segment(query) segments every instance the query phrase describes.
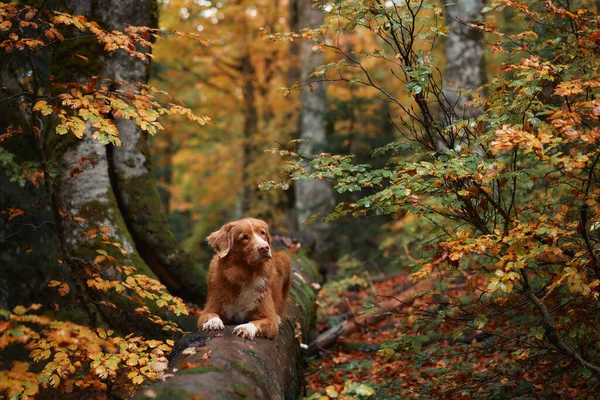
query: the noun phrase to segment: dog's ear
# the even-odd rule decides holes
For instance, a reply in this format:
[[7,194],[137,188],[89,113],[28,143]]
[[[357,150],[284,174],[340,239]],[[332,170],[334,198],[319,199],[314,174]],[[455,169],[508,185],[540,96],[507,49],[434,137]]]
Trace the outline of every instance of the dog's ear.
[[271,245],[272,241],[272,238],[270,234],[269,226],[266,222],[262,221],[259,222],[262,224],[258,225],[262,227],[260,229],[265,231],[266,233],[266,238],[269,245]]
[[224,258],[231,250],[233,246],[233,239],[232,224],[227,224],[217,231],[211,233],[207,238],[207,240],[210,246],[213,247],[220,258]]
[[267,235],[267,241],[269,244],[270,246],[272,243],[272,239],[268,228],[266,229]]

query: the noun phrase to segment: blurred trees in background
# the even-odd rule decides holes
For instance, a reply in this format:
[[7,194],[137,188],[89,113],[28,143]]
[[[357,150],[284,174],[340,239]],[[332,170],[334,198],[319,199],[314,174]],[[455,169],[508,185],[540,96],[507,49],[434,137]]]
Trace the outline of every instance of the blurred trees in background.
[[[352,249],[355,243],[371,242],[371,249],[356,249],[365,257],[371,257],[376,246],[369,236],[380,229],[381,221],[358,222],[369,227],[356,236],[341,234],[327,236],[328,229],[322,222],[302,226],[307,218],[317,213],[324,217],[335,203],[328,180],[296,182],[288,192],[257,190],[262,182],[279,179],[282,162],[265,149],[298,150],[308,157],[323,151],[354,153],[360,158],[370,159],[369,150],[394,138],[394,129],[388,117],[389,105],[387,101],[361,88],[332,85],[327,88],[320,78],[308,77],[316,67],[327,61],[324,52],[313,42],[305,39],[307,27],[319,29],[324,13],[310,1],[253,2],[247,1],[197,1],[171,0],[161,4],[161,28],[166,30],[197,31],[207,41],[206,45],[166,38],[157,44],[153,66],[152,83],[168,90],[203,115],[210,115],[215,122],[214,126],[198,130],[183,121],[166,122],[168,134],[154,137],[155,171],[161,193],[167,204],[175,233],[189,253],[202,258],[211,252],[204,244],[204,237],[223,222],[246,214],[268,219],[278,230],[286,231],[300,228],[327,235],[320,245],[334,252]],[[363,49],[373,44],[374,38],[349,35],[342,37],[349,49]],[[302,34],[284,43],[275,43],[266,39],[266,34],[293,30]],[[292,143],[296,138],[310,141]],[[306,189],[310,194],[297,194]]]
[[298,102],[284,97],[280,90],[288,85],[288,70],[291,66],[288,45],[268,46],[260,35],[265,30],[287,30],[287,12],[284,3],[239,1],[232,2],[188,1],[171,1],[163,3],[161,25],[165,29],[198,32],[206,41],[206,45],[167,38],[159,43],[156,50],[154,82],[158,87],[165,88],[198,111],[212,116],[215,126],[200,130],[180,121],[169,122],[166,128],[170,132],[168,136],[156,137],[154,144],[159,185],[167,192],[173,225],[178,230],[187,250],[198,255],[205,237],[225,221],[249,215],[266,218],[279,227],[287,226],[288,200],[286,193],[262,192],[257,189],[259,183],[277,176],[279,164],[264,149],[288,142],[296,131],[295,119]]
[[[299,133],[296,137],[301,140],[298,152],[308,158],[329,150],[326,136],[327,120],[327,88],[325,82],[312,75],[315,70],[325,62],[324,52],[314,49],[314,44],[310,41],[301,41],[299,48],[300,74],[298,83],[302,82],[301,95]],[[333,209],[335,202],[330,184],[326,181],[318,180],[295,181],[294,190],[294,216],[296,227],[302,228],[305,222],[315,214],[325,215]],[[313,6],[312,1],[296,1],[295,11],[297,12],[298,28],[319,29],[325,22],[325,14],[320,5]],[[315,222],[308,227],[316,236],[316,244],[319,253],[332,246],[331,227],[321,222]]]

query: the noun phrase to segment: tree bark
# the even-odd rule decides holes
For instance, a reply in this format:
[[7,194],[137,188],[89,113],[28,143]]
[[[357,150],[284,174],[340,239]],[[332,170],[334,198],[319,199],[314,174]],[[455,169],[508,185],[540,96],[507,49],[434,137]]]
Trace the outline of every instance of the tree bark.
[[483,37],[481,32],[467,25],[481,18],[482,0],[458,0],[446,6],[446,21],[449,31],[446,41],[445,56],[446,61],[443,91],[445,98],[445,106],[454,111],[450,114],[444,113],[440,116],[443,125],[448,125],[456,119],[466,119],[473,118],[481,113],[481,109],[465,105],[473,96],[474,92],[478,90],[485,82],[485,74],[482,43]]
[[[120,243],[127,254],[118,257],[118,262],[134,266],[144,273],[154,275],[137,253],[133,240],[118,207],[117,201],[112,185],[109,169],[110,167],[105,146],[92,138],[93,129],[89,123],[84,137],[80,140],[73,137],[54,137],[54,156],[60,164],[63,171],[70,171],[74,167],[80,167],[79,160],[92,160],[93,163],[82,162],[85,166],[82,171],[72,176],[68,173],[60,174],[57,180],[57,190],[60,196],[61,204],[70,216],[84,219],[84,221],[67,218],[65,222],[65,234],[71,255],[84,260],[94,260],[97,248],[110,249],[110,254],[117,253],[107,245],[103,246],[84,235],[85,231],[106,226],[111,230],[110,237],[111,241]],[[86,68],[70,57],[62,57],[61,48],[54,54],[54,59],[59,61],[61,70],[55,72],[57,82],[86,82],[91,76],[103,74],[102,67],[106,62],[106,56],[98,46],[92,46],[84,39],[79,39],[74,46],[88,49],[82,54],[87,54],[89,60],[95,60],[93,65]],[[66,7],[72,14],[90,17],[96,8],[95,0],[68,1]]]
[[[206,271],[193,264],[189,258],[180,248],[168,226],[168,221],[163,211],[159,195],[151,174],[148,135],[140,130],[134,122],[119,119],[115,121],[122,143],[122,147],[106,147],[91,140],[91,128],[83,141],[72,143],[62,155],[62,163],[68,163],[92,153],[97,161],[95,166],[72,178],[64,175],[61,186],[64,198],[69,200],[73,215],[85,214],[90,226],[106,225],[111,228],[117,240],[121,241],[128,254],[126,261],[147,273],[155,274],[171,293],[201,305],[205,299],[206,287]],[[157,6],[155,1],[138,2],[133,0],[119,1],[115,0],[100,2],[93,0],[69,2],[71,12],[93,18],[108,28],[121,30],[130,25],[157,26]],[[83,68],[79,80],[84,80],[96,74],[116,81],[115,85],[143,83],[148,82],[148,64],[133,58],[121,51],[109,54],[95,54],[88,59],[100,59],[98,70]],[[70,236],[73,247],[81,248],[82,241],[88,242],[75,228]],[[82,254],[82,258],[88,259],[90,254]]]
[[[301,90],[300,138],[308,140],[308,142],[302,143],[299,150],[304,156],[309,158],[324,151],[327,145],[326,132],[327,97],[325,82],[318,82],[310,76],[317,67],[324,64],[324,54],[320,51],[313,51],[313,42],[303,41],[300,44],[300,80],[304,85]],[[307,227],[303,227],[308,218],[316,214],[324,215],[330,212],[335,204],[335,200],[331,186],[327,181],[317,180],[300,180],[295,182],[295,210],[298,229],[303,229],[316,236],[317,254],[326,252],[331,243],[329,239],[329,227],[323,223],[314,223]],[[319,8],[313,8],[313,0],[298,0],[297,6],[298,14],[298,25],[301,29],[305,28],[316,29],[324,23],[324,12]]]
[[185,336],[176,344],[168,369],[160,381],[139,392],[134,399],[233,399],[244,398],[277,400],[298,398],[302,385],[302,372],[303,356],[299,345],[301,340],[306,341],[311,328],[314,323],[316,309],[315,304],[316,295],[310,284],[317,281],[319,275],[315,264],[301,255],[291,255],[294,267],[292,287],[290,294],[292,300],[288,308],[289,315],[282,325],[278,337],[273,340],[258,338],[253,341],[245,340],[232,334],[233,326],[227,326],[224,331],[213,333],[191,333]]
[[[114,172],[114,188],[121,210],[139,253],[144,260],[161,281],[173,294],[198,304],[202,304],[205,298],[206,286],[206,271],[193,263],[180,247],[168,226],[168,220],[163,211],[159,195],[151,173],[148,133],[140,130],[133,121],[121,119],[116,121],[123,145],[112,149],[112,165]],[[133,0],[113,0],[106,2],[99,12],[101,20],[110,29],[123,30],[127,25],[156,27],[158,23],[158,13],[156,0],[139,3]],[[110,62],[106,63],[105,76],[112,79],[129,83],[148,83],[150,65],[121,52],[111,54]]]
[[[255,86],[256,74],[255,68],[252,64],[251,56],[249,50],[240,60],[240,70],[243,83],[242,88],[244,103],[244,120],[242,162],[242,179],[241,183],[242,187],[239,202],[239,209],[234,217],[238,219],[242,218],[247,215],[251,208],[255,189],[252,184],[251,169],[256,150],[253,141],[258,133],[258,115],[256,103],[256,90]],[[244,47],[249,48],[247,40],[244,40]]]

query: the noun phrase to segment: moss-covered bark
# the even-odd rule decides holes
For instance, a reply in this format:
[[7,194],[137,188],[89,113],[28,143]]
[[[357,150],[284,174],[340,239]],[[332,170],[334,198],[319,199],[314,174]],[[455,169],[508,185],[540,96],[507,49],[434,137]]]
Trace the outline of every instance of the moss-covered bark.
[[[302,384],[303,357],[299,344],[302,337],[306,339],[315,319],[315,304],[316,294],[310,284],[319,280],[318,268],[304,254],[292,255],[294,267],[294,280],[290,295],[292,300],[289,306],[289,317],[284,323],[277,338],[273,340],[258,338],[253,341],[244,340],[232,334],[233,326],[227,326],[225,331],[207,334],[203,333],[188,333],[176,346],[167,374],[174,374],[172,377],[151,385],[138,393],[135,399],[172,399],[172,393],[177,393],[177,398],[186,399],[198,398],[205,399],[294,399],[299,396]],[[190,365],[198,366],[186,369]]]
[[[123,146],[111,148],[109,156],[112,185],[118,201],[121,211],[139,254],[170,292],[187,300],[199,304],[204,303],[206,291],[206,273],[205,269],[195,265],[179,246],[169,227],[150,169],[150,157],[147,133],[140,130],[133,121],[115,120]],[[143,2],[128,0],[113,0],[109,5],[97,9],[99,21],[110,29],[122,29],[127,25],[157,27],[157,6],[155,0]],[[117,86],[119,82],[130,83],[148,83],[149,64],[121,52],[115,52],[110,55],[104,68],[103,75],[114,80]]]
[[[76,223],[69,226],[69,242],[73,248],[73,255],[85,259],[94,259],[98,243],[83,236],[85,230],[105,225],[111,228],[114,241],[121,242],[128,253],[122,257],[117,250],[118,262],[135,266],[144,273],[158,278],[174,294],[199,304],[203,303],[206,290],[206,273],[204,269],[193,264],[187,255],[181,250],[170,229],[154,181],[151,177],[147,134],[139,130],[134,121],[115,120],[123,145],[118,148],[108,148],[91,140],[88,135],[82,140],[62,137],[56,140],[55,157],[61,160],[65,171],[70,171],[70,164],[84,157],[92,158],[96,165],[73,177],[63,176],[60,183],[60,191],[70,214],[87,219],[89,223]],[[53,71],[57,81],[85,81],[93,75],[112,79],[118,90],[118,85],[148,83],[148,64],[119,51],[108,54],[95,42],[89,44],[90,39],[82,38],[59,48],[53,58],[60,61],[60,70]],[[66,2],[67,11],[83,15],[110,29],[124,29],[127,25],[142,26],[156,26],[158,17],[156,0],[141,2],[126,0],[112,0],[108,1],[86,0]],[[80,58],[69,56],[73,51],[86,56],[92,62],[82,66]],[[78,229],[78,225],[83,225],[83,229]],[[66,58],[62,53],[70,54]]]
[[[65,173],[56,175],[55,187],[60,199],[60,208],[64,211],[61,223],[63,229],[69,259],[67,263],[80,282],[79,286],[89,299],[99,305],[103,300],[117,304],[116,309],[98,305],[96,315],[113,327],[123,332],[142,332],[148,336],[161,336],[161,329],[142,317],[136,318],[134,311],[139,305],[126,300],[123,296],[106,294],[86,288],[85,281],[90,277],[80,271],[89,267],[100,250],[116,258],[115,265],[131,265],[146,275],[163,278],[160,274],[155,274],[141,255],[137,241],[138,233],[132,229],[138,221],[129,221],[130,213],[123,210],[122,196],[116,183],[115,163],[107,147],[92,138],[93,128],[88,123],[87,132],[81,140],[71,136],[52,136],[52,155]],[[101,76],[130,83],[147,81],[147,66],[142,66],[142,74],[118,76],[118,72],[124,68],[122,58],[132,58],[120,53],[116,56],[108,55],[102,47],[88,43],[90,39],[83,38],[58,48],[53,57],[56,67],[53,71],[56,82],[86,81],[93,76]],[[112,18],[111,28],[120,29],[137,23],[132,16],[140,16],[151,24],[156,18],[156,2],[149,2],[145,9],[135,2],[86,0],[65,2],[66,11],[83,15],[106,26],[108,15]],[[172,236],[161,210],[155,186],[149,178],[127,183],[138,190],[138,196],[127,196],[128,204],[138,215],[143,208],[150,218],[158,219],[155,214],[159,214],[162,219],[160,244],[174,246],[175,250],[171,251],[169,261],[185,257],[178,254],[177,243],[164,239]],[[130,138],[125,131],[120,139],[130,147],[136,148],[140,146],[136,138]],[[73,166],[79,167],[79,160],[94,160],[85,166],[80,173],[68,174]],[[73,51],[86,56],[91,61],[90,65],[81,66],[78,58],[71,55]],[[148,156],[145,152],[139,152],[139,163],[146,165]],[[164,318],[175,319],[172,315],[156,312]],[[108,240],[100,240],[100,233],[108,233]],[[109,276],[116,272],[110,268],[102,273]],[[148,301],[148,305],[155,310],[157,306]],[[133,69],[132,65],[126,64],[126,68]],[[92,230],[97,230],[94,239]],[[171,281],[164,281],[168,286]],[[119,245],[126,251],[121,251]]]

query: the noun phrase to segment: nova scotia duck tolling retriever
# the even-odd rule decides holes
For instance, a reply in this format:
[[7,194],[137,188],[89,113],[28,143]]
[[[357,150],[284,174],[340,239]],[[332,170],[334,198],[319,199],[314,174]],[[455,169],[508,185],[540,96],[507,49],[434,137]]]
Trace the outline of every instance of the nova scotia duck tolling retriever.
[[246,218],[226,224],[217,231],[210,234],[207,239],[216,252],[211,262],[208,274],[208,285],[207,302],[198,320],[198,330],[207,331],[224,329],[224,324],[239,324],[233,329],[234,334],[251,340],[258,336],[269,338],[276,337],[287,312],[287,300],[290,288],[291,276],[291,264],[288,255],[283,252],[272,252],[268,223],[258,219]]

